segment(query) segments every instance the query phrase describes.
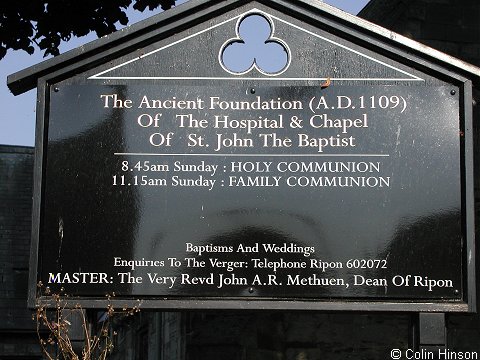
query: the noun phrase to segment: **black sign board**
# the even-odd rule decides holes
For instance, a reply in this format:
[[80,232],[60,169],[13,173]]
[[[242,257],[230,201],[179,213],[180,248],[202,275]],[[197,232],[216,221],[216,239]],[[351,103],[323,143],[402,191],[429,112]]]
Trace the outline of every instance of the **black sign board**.
[[[35,282],[40,281],[56,293],[61,288],[90,306],[99,306],[104,295],[114,293],[121,302],[143,299],[148,308],[273,308],[467,311],[472,289],[469,257],[471,224],[470,112],[465,102],[470,90],[469,82],[439,69],[402,63],[402,56],[387,56],[262,6],[258,8],[239,8],[173,37],[146,44],[138,56],[138,51],[46,85],[41,158],[41,192],[37,200],[38,258]],[[248,22],[256,19],[268,25],[268,33],[260,43],[269,46],[270,57],[234,60],[247,52]],[[201,52],[178,63],[179,56],[192,46],[194,40]],[[314,64],[310,58],[323,52],[325,58]],[[273,57],[278,63],[265,64]]]

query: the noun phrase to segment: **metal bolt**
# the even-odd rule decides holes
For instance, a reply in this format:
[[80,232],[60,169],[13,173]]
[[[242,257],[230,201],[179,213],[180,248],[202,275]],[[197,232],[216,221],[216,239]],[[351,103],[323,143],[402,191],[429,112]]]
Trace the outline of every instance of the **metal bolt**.
[[458,289],[455,289],[454,292],[455,295],[459,295],[460,293]]
[[59,88],[58,87],[54,87],[54,92],[59,92]]
[[251,287],[248,289],[249,293],[253,293],[254,291],[255,290]]
[[454,90],[451,90],[450,94],[453,95],[457,94],[456,93],[456,90],[452,89]]
[[256,91],[255,88],[251,88],[250,91],[251,94],[255,94]]

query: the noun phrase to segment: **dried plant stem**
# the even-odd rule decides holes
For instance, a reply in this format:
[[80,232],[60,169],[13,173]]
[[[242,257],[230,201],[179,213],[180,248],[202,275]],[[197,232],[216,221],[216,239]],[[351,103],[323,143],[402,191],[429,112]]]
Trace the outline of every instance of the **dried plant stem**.
[[[79,305],[72,309],[67,309],[67,304],[70,299],[64,295],[61,296],[57,294],[50,295],[49,290],[46,288],[44,293],[51,296],[54,304],[54,309],[50,310],[41,303],[37,304],[35,320],[36,320],[36,330],[42,352],[47,360],[57,360],[61,359],[70,360],[80,360],[79,356],[75,351],[70,336],[69,331],[72,325],[69,319],[73,314],[80,314],[78,318],[80,322],[84,338],[84,342],[81,351],[81,360],[105,360],[113,348],[112,333],[110,330],[110,321],[114,314],[126,316],[132,315],[139,312],[139,306],[129,309],[124,308],[122,312],[116,313],[110,303],[111,297],[107,296],[109,303],[106,310],[106,314],[105,318],[97,332],[93,334],[85,312]],[[39,283],[39,289],[43,290],[43,285]]]

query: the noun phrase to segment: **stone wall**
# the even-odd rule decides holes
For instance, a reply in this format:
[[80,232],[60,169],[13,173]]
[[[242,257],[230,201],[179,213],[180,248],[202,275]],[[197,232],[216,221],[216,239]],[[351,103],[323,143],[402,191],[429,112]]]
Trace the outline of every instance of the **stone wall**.
[[480,2],[476,0],[371,0],[369,4],[360,12],[358,16],[389,29],[472,64],[480,67]]
[[222,312],[220,313],[191,313],[187,315],[186,342],[186,360],[228,359],[237,360],[339,360],[360,359],[383,360],[389,358],[390,351],[395,348],[406,350],[409,344],[410,315],[403,314],[310,313],[302,312]]
[[[359,13],[360,17],[382,26],[474,65],[480,66],[480,1],[476,0],[373,0]],[[464,314],[466,315],[447,315],[447,334],[449,348],[461,351],[480,351],[480,315]],[[480,117],[479,109],[480,92],[474,85],[473,95],[474,148],[474,162],[476,217],[477,230],[480,222],[480,158],[479,154],[480,148]],[[480,309],[480,288],[478,279],[480,279],[480,252],[477,244],[477,308]]]

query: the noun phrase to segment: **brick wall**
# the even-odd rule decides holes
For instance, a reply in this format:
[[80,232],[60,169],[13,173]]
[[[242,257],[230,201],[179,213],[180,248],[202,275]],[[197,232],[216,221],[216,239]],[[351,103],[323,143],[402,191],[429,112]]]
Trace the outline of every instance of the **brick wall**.
[[36,340],[35,325],[32,319],[32,312],[27,309],[27,291],[30,245],[33,169],[33,148],[9,146],[0,146],[0,359],[8,357],[33,358],[39,357],[40,353]]

